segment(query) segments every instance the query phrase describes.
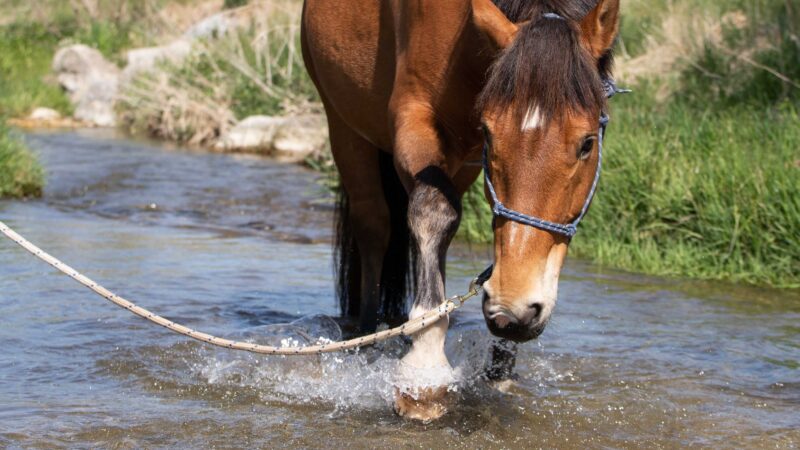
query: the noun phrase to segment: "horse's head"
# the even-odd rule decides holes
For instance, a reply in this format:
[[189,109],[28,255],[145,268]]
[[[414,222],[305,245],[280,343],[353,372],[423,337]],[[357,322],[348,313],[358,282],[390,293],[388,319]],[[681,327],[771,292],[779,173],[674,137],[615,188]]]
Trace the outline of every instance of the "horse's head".
[[[496,198],[506,207],[526,216],[557,224],[570,224],[580,217],[591,191],[599,160],[598,151],[600,117],[607,104],[602,82],[611,64],[610,50],[618,29],[619,0],[592,0],[523,2],[519,0],[496,0],[503,12],[488,0],[473,0],[474,23],[499,52],[479,102],[485,137],[485,159],[495,192],[487,191],[487,199],[495,204]],[[494,272],[485,286],[483,312],[492,334],[517,341],[532,340],[543,331],[556,303],[558,280],[571,235],[523,223],[500,214],[494,220]]]

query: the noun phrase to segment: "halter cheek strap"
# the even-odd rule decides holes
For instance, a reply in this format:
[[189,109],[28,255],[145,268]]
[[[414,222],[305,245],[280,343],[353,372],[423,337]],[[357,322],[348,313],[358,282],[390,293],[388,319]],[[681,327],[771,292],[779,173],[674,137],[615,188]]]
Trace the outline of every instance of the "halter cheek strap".
[[[492,210],[494,217],[501,217],[519,223],[562,235],[571,238],[576,234],[578,225],[586,214],[597,189],[601,171],[603,139],[609,119],[608,114],[602,112],[599,121],[600,125],[598,136],[598,160],[594,178],[590,190],[578,216],[575,220],[567,224],[552,222],[513,210],[505,206],[499,199],[491,179],[488,150],[488,143],[484,142],[483,153],[483,164],[485,183],[493,202]],[[628,90],[618,89],[612,79],[607,79],[602,82],[607,98],[611,98],[618,93],[630,92]]]

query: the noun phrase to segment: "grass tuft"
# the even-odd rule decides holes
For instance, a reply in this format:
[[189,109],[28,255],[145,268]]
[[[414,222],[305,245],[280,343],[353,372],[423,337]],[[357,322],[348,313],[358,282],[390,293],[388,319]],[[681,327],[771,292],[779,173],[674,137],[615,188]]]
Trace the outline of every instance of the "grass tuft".
[[225,0],[223,6],[223,8],[227,9],[231,9],[247,5],[248,1],[249,0]]
[[22,142],[9,134],[9,130],[0,121],[0,198],[40,196],[42,192],[44,181],[42,170],[35,157],[25,146]]

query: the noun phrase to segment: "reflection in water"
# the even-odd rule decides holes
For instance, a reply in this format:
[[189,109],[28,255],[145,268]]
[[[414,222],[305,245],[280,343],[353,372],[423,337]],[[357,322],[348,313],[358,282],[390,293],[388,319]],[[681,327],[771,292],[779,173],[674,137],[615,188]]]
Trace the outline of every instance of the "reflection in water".
[[[391,413],[392,372],[408,343],[396,340],[356,352],[295,359],[228,352],[183,339],[118,310],[8,243],[0,245],[0,446],[239,447],[487,447],[494,448],[679,447],[683,446],[794,447],[800,436],[800,293],[714,283],[668,280],[607,271],[576,261],[567,262],[554,321],[538,342],[521,346],[517,384],[508,395],[493,390],[480,379],[490,340],[476,301],[455,314],[446,350],[459,375],[451,412],[435,424],[423,425],[402,420]],[[47,168],[50,182],[43,201],[0,203],[0,218],[67,262],[146,307],[200,330],[254,341],[338,339],[340,329],[327,317],[336,314],[329,260],[330,201],[314,183],[314,173],[260,159],[175,150],[72,134],[31,135]],[[457,247],[449,260],[449,290],[461,291],[489,254],[484,248]]]

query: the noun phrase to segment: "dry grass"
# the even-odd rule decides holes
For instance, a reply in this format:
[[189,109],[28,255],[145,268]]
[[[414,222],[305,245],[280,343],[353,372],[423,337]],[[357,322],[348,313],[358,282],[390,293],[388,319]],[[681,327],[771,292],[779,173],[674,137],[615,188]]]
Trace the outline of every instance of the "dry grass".
[[[748,18],[741,10],[718,14],[706,11],[699,14],[696,5],[685,2],[670,2],[662,15],[660,23],[649,29],[649,33],[644,39],[644,51],[634,56],[626,54],[623,40],[622,56],[618,61],[615,72],[620,79],[632,81],[678,73],[688,65],[693,65],[695,61],[708,45],[718,47],[723,45],[723,30],[729,28],[742,29],[748,25]],[[629,0],[635,10],[638,0]]]
[[[762,71],[790,86],[800,89],[800,84],[778,68],[757,61],[757,55],[768,51],[781,52],[779,43],[786,39],[787,29],[769,19],[770,9],[780,2],[764,0],[738,1],[733,0],[711,1],[706,0],[657,2],[645,0],[623,0],[623,7],[626,12],[627,23],[623,21],[623,37],[620,41],[619,54],[615,72],[618,78],[629,83],[660,81],[657,98],[663,101],[681,85],[676,82],[686,70],[693,70],[708,78],[723,82],[724,74],[717,73],[704,62],[708,54],[717,54],[727,57],[730,65],[729,72]],[[797,41],[797,23],[787,31]],[[732,45],[732,36],[739,36],[737,45]],[[632,40],[633,51],[628,52],[628,40]],[[786,9],[791,14],[794,8],[787,3]]]
[[226,13],[239,24],[240,28],[218,37],[205,39],[195,42],[191,56],[178,64],[164,63],[154,71],[140,75],[123,90],[119,108],[124,121],[130,129],[159,137],[195,145],[210,145],[240,119],[253,114],[296,114],[320,110],[314,99],[314,92],[306,75],[299,46],[299,19],[301,2],[287,0],[256,1],[247,6]]

